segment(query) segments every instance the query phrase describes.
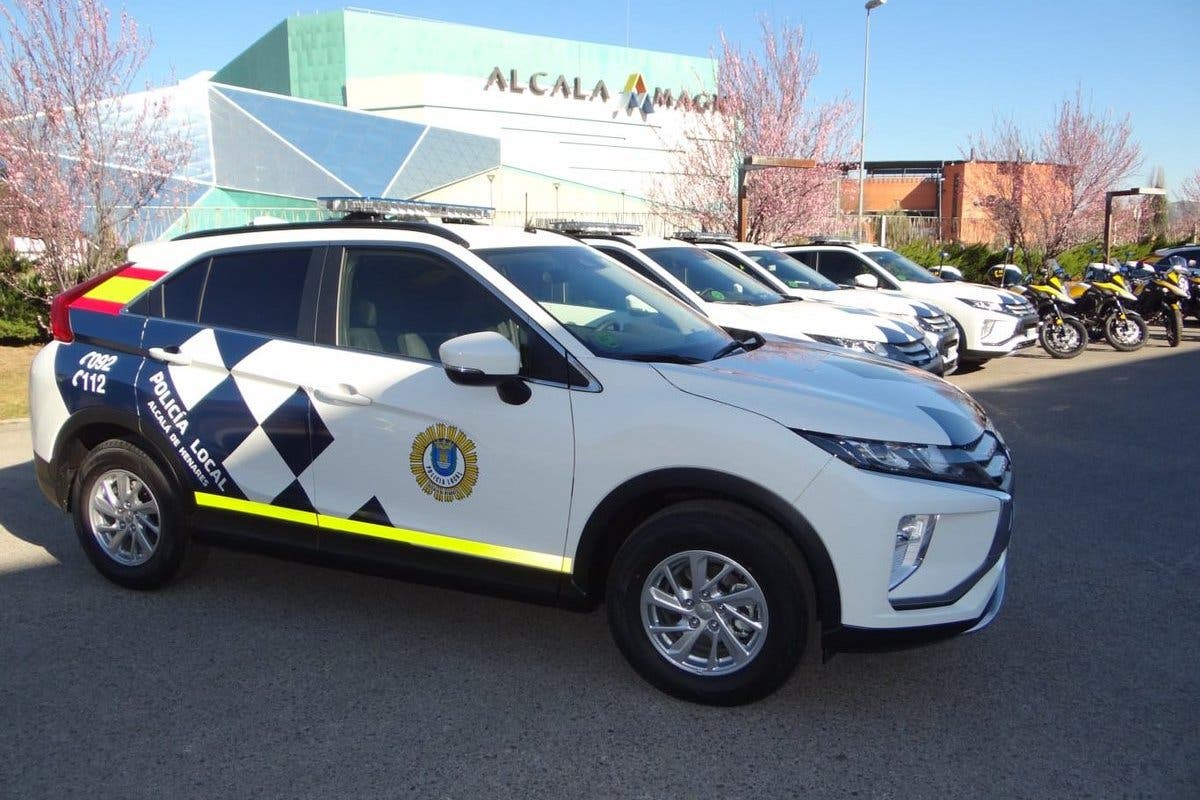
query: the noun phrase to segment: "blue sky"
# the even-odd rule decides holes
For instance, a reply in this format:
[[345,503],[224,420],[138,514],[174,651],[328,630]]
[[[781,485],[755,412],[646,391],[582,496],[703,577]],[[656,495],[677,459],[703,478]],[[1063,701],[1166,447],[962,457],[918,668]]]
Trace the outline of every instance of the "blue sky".
[[[990,127],[995,115],[1014,116],[1021,122],[1041,127],[1049,117],[1054,103],[1081,83],[1097,107],[1130,113],[1146,161],[1129,183],[1141,183],[1152,166],[1164,166],[1171,190],[1200,166],[1200,60],[1195,55],[1195,39],[1200,33],[1200,0],[893,0],[873,14],[867,159],[959,159],[971,133]],[[758,40],[757,14],[803,23],[822,67],[814,89],[824,99],[847,93],[856,103],[861,93],[864,13],[862,0],[793,0],[789,2],[667,1],[461,0],[444,4],[357,0],[361,7],[519,31],[616,44],[640,47],[699,55],[710,55],[720,29],[732,40],[753,46]],[[156,44],[143,78],[153,84],[223,65],[288,14],[340,8],[345,4],[272,0],[214,0],[184,5],[151,0],[127,0],[126,8],[152,36]]]

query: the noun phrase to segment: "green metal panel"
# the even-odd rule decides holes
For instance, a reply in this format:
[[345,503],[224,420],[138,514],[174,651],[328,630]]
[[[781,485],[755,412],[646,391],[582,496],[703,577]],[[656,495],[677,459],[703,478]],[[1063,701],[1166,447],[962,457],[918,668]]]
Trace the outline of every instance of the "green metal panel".
[[345,10],[346,74],[351,79],[381,77],[409,73],[436,73],[477,77],[482,85],[493,68],[518,69],[525,80],[535,71],[566,75],[568,81],[578,75],[589,88],[595,81],[603,79],[612,93],[619,93],[630,73],[641,73],[651,88],[657,86],[677,92],[684,87],[694,92],[714,85],[715,63],[713,59],[510,32],[368,11]]
[[293,16],[275,27],[217,73],[216,82],[344,105],[346,79],[376,78],[394,75],[436,73],[477,78],[482,87],[493,68],[499,67],[507,77],[509,70],[516,69],[523,83],[532,72],[548,72],[552,81],[560,73],[569,81],[578,76],[589,90],[602,79],[614,95],[621,91],[630,73],[641,73],[651,89],[659,87],[677,92],[710,89],[715,83],[715,60],[707,58],[525,34],[368,11],[348,10]]
[[347,71],[347,46],[344,28],[344,11],[290,17],[288,21],[289,63],[291,77],[290,94],[297,97],[345,106],[345,87]]
[[289,57],[288,21],[284,20],[216,73],[213,80],[217,82],[282,94],[289,94],[291,90],[291,80]]
[[267,209],[312,209],[318,207],[313,199],[307,199],[251,192],[215,187],[192,207],[250,208],[258,210]]

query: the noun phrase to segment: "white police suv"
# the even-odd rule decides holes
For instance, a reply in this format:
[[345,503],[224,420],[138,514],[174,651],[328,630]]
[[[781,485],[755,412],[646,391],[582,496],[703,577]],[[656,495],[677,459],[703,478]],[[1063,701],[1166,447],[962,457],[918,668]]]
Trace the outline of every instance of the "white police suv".
[[783,295],[832,304],[842,308],[866,310],[887,318],[902,321],[923,331],[931,348],[942,356],[942,375],[948,375],[957,368],[959,336],[953,320],[939,308],[923,301],[858,287],[843,287],[834,283],[800,261],[774,248],[760,244],[736,241],[728,235],[683,232],[674,236],[693,243],[753,276],[765,285]]
[[934,303],[952,317],[960,332],[959,356],[961,361],[977,363],[1009,355],[1017,350],[1037,343],[1038,317],[1030,302],[1014,293],[976,284],[942,280],[902,255],[884,247],[834,240],[818,241],[810,245],[782,247],[782,251],[815,269],[822,275],[841,285],[878,287],[882,291]]
[[838,307],[785,296],[703,249],[685,241],[636,235],[604,224],[556,221],[548,226],[557,231],[573,235],[655,283],[728,330],[751,330],[769,336],[803,341],[812,340],[843,347],[925,369],[939,375],[945,371],[944,360],[920,330],[902,321],[885,318],[871,311]]
[[38,482],[51,501],[72,514],[81,546],[100,573],[126,587],[150,589],[172,579],[206,541],[278,545],[414,577],[583,608],[605,602],[615,641],[639,674],[665,691],[705,703],[738,703],[766,695],[785,680],[817,630],[826,649],[945,637],[985,626],[1002,604],[1013,500],[1008,450],[980,408],[963,392],[918,370],[833,347],[768,343],[755,333],[736,338],[646,280],[570,237],[480,225],[380,219],[380,214],[484,215],[475,209],[347,198],[329,206],[354,212],[344,220],[210,232],[134,247],[129,264],[66,292],[52,306],[54,340],[37,355],[31,374],[32,433]]

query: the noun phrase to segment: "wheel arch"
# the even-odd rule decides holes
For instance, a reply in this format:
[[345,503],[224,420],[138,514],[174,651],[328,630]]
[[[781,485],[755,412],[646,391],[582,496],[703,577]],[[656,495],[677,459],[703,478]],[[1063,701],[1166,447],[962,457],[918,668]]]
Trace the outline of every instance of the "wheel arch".
[[167,477],[175,483],[186,512],[192,511],[194,501],[189,482],[177,460],[168,456],[172,449],[162,436],[146,429],[134,413],[109,407],[90,407],[77,412],[68,419],[56,438],[52,461],[52,476],[56,502],[63,509],[69,509],[71,488],[77,471],[89,452],[102,442],[112,438],[126,439],[142,449],[152,458]]
[[840,592],[835,570],[827,550],[812,526],[792,504],[760,485],[731,474],[696,468],[669,468],[642,474],[628,480],[609,493],[595,508],[585,525],[575,552],[570,582],[576,594],[595,603],[603,598],[605,584],[613,558],[619,548],[641,521],[665,507],[691,499],[719,499],[742,505],[758,512],[775,522],[796,545],[809,566],[817,596],[817,615],[824,626],[840,624]]

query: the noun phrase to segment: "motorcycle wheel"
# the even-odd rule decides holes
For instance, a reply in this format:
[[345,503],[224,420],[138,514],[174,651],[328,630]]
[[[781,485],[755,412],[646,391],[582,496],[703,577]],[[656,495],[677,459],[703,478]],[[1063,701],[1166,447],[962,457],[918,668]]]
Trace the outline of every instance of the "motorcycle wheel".
[[1088,342],[1088,333],[1086,328],[1080,320],[1070,316],[1064,316],[1061,320],[1061,324],[1055,324],[1059,321],[1052,318],[1046,320],[1039,331],[1039,342],[1043,349],[1055,359],[1068,359],[1076,357],[1086,349]]
[[1182,339],[1183,329],[1183,315],[1179,307],[1168,308],[1164,313],[1164,325],[1166,332],[1166,339],[1170,347],[1176,347],[1180,345]]
[[1129,352],[1138,350],[1146,343],[1148,331],[1146,323],[1141,316],[1133,312],[1125,312],[1124,320],[1116,313],[1110,314],[1104,321],[1104,336],[1109,345],[1118,351]]

